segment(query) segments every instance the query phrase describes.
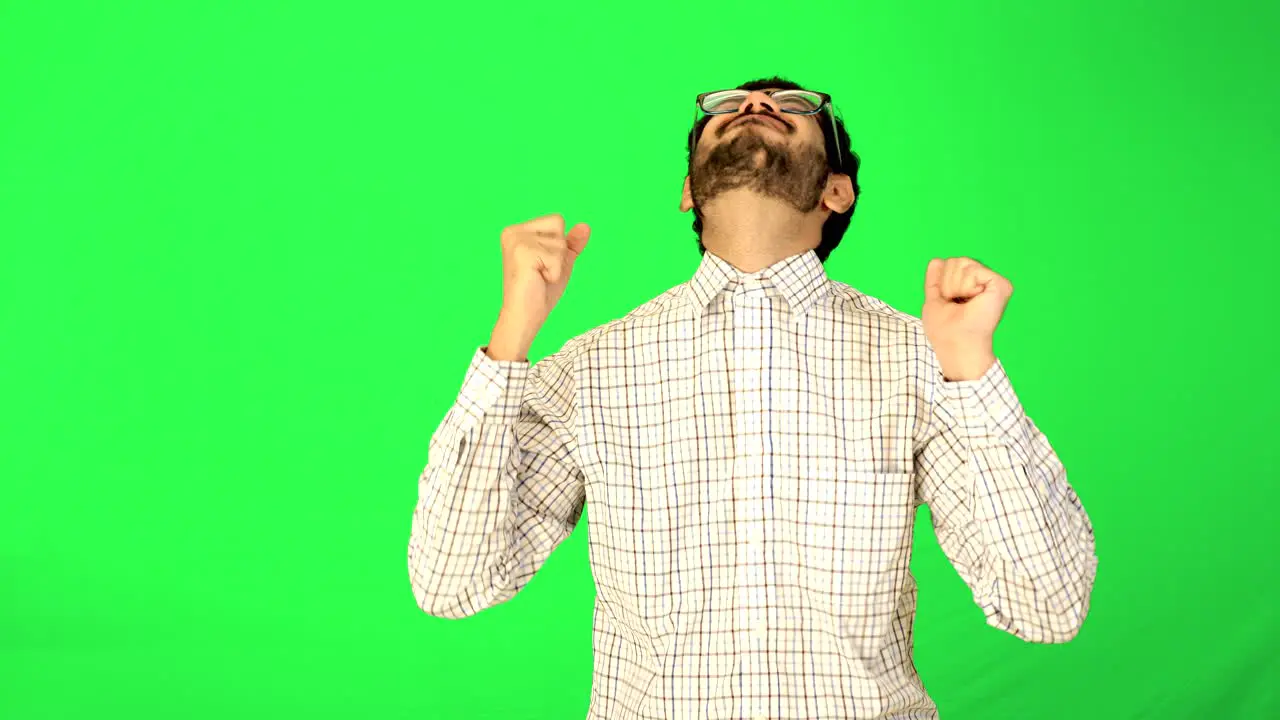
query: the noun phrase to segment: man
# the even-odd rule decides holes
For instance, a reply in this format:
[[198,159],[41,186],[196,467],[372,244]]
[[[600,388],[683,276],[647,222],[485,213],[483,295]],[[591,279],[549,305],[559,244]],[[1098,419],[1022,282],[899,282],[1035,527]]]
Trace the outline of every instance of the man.
[[1091,525],[1050,445],[1026,416],[992,347],[992,335],[1013,289],[1007,280],[970,258],[934,259],[926,266],[921,320],[826,277],[822,262],[840,240],[856,202],[858,161],[827,97],[775,78],[700,96],[681,208],[694,211],[704,257],[692,279],[528,366],[529,344],[562,293],[590,230],[551,215],[503,232],[504,302],[488,346],[477,351],[456,402],[433,437],[409,543],[409,572],[416,599],[426,613],[456,619],[505,601],[522,588],[590,505],[589,548],[597,591],[590,718],[937,718],[911,659],[916,588],[909,570],[914,509],[928,503],[940,544],[992,625],[1032,642],[1064,642],[1075,636],[1087,612],[1096,566]]

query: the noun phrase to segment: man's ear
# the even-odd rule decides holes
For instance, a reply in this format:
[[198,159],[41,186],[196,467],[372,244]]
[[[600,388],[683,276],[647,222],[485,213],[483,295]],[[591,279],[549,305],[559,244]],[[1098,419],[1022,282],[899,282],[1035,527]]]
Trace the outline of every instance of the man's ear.
[[853,190],[851,177],[844,174],[833,174],[828,181],[823,197],[823,205],[834,213],[841,214],[847,211],[854,203],[856,196]]
[[680,209],[681,213],[690,211],[693,207],[693,201],[691,193],[691,184],[689,176],[686,176],[683,187],[681,204],[680,205]]

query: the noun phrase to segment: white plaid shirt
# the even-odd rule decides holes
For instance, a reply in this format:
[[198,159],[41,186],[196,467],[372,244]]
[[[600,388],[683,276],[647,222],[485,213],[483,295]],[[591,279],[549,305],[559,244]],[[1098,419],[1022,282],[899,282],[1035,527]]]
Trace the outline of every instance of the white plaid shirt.
[[418,604],[431,615],[458,619],[507,600],[525,585],[589,507],[588,543],[597,596],[594,615],[594,677],[588,718],[937,718],[911,659],[916,587],[909,568],[915,509],[928,503],[939,543],[993,626],[1032,642],[1064,642],[1075,636],[1087,612],[1096,569],[1092,527],[1050,444],[1024,413],[1000,362],[977,381],[946,382],[918,320],[828,277],[813,251],[794,256],[754,274],[743,274],[708,251],[694,277],[621,318],[572,340],[537,364],[498,362],[477,351],[460,393],[432,440],[408,544],[409,575]]

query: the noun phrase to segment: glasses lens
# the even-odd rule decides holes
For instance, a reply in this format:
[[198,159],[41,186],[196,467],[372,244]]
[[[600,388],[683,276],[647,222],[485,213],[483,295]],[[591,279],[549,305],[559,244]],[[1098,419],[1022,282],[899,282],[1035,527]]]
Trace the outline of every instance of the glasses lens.
[[728,90],[711,93],[704,97],[701,106],[704,112],[711,113],[722,113],[736,111],[748,95],[747,91],[733,90]]
[[821,96],[811,92],[802,90],[788,90],[774,93],[772,97],[778,104],[780,109],[785,112],[800,113],[814,113],[822,106],[823,100]]

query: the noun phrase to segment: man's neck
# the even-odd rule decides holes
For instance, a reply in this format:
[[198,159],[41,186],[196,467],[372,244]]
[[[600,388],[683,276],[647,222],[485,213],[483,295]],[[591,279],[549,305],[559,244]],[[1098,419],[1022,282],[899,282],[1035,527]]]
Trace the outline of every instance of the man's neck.
[[702,241],[706,249],[745,273],[753,273],[787,258],[815,248],[820,242],[823,213],[800,213],[782,201],[762,196],[747,190],[733,190],[720,195],[704,207]]

